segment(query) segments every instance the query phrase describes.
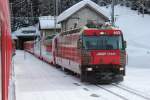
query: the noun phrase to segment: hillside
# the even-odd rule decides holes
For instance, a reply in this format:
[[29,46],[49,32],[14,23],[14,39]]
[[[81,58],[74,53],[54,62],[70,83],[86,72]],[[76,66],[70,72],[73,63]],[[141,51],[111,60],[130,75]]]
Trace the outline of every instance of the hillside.
[[[126,7],[120,6],[116,6],[115,9],[116,21],[116,25],[122,30],[124,34],[124,38],[127,40],[127,44],[128,60],[128,66],[133,67],[150,67],[150,60],[149,62],[150,56],[150,41],[149,36],[150,38],[150,32],[149,28],[150,24],[150,15],[144,15],[144,17],[140,14],[139,16],[137,11],[129,10],[131,9]],[[108,8],[101,8],[104,10],[108,12],[109,13],[111,12],[110,7]]]

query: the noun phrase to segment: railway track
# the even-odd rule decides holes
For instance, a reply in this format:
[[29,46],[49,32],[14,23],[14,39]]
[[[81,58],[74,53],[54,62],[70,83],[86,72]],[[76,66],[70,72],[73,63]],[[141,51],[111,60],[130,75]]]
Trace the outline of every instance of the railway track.
[[[140,100],[150,100],[150,96],[144,95],[145,94],[139,91],[126,86],[119,84],[110,84],[116,88],[120,89],[120,90],[125,92],[131,95],[131,94],[136,96],[137,99],[137,97],[140,98]],[[123,100],[133,100],[129,98],[128,99],[126,95],[120,94],[121,93],[113,90],[113,89],[105,87],[106,86],[100,85],[95,85],[101,89],[106,91],[118,97]]]
[[127,86],[120,84],[111,84],[114,86],[128,92],[142,98],[146,100],[150,100],[150,96],[146,95],[143,93],[137,90],[131,88]]
[[[119,93],[121,92],[115,91],[111,88],[108,88],[103,85],[94,85],[97,87],[115,96],[118,98],[120,98],[120,100],[133,100],[133,99],[129,97],[133,95],[137,97],[135,98],[138,98],[138,100],[150,100],[150,96],[149,95],[145,95],[145,94],[135,89],[133,89],[127,86],[121,84],[117,84],[113,83],[109,85],[105,85],[108,86],[115,87],[115,88],[120,90],[121,91],[123,92],[121,93],[126,93],[130,95],[130,96],[122,94]],[[91,87],[90,88],[89,86],[85,88],[89,90],[87,91],[91,90],[92,91]],[[87,86],[86,85],[79,82],[79,83],[81,87],[82,85],[85,86],[83,85]],[[74,84],[78,86],[80,86],[78,84]]]
[[111,90],[99,85],[95,85],[100,88],[101,88],[101,89],[106,91],[118,97],[123,100],[128,100],[128,98],[126,98],[126,97],[119,94]]
[[[127,93],[131,95],[135,95],[138,100],[150,100],[150,96],[143,93],[142,92],[135,89],[133,89],[127,86],[121,84],[117,84],[113,83],[109,85],[106,86],[109,86],[114,87],[120,90],[121,91],[123,91],[123,93]],[[122,100],[132,100],[134,99],[130,98],[130,96],[122,94],[119,93],[121,92],[115,91],[113,89],[105,87],[104,85],[93,85],[113,95],[116,96],[116,97],[121,99]],[[77,86],[82,86],[87,88],[82,88],[87,91],[91,91],[94,90],[90,87],[86,85],[79,82],[79,84],[75,83],[73,83]]]

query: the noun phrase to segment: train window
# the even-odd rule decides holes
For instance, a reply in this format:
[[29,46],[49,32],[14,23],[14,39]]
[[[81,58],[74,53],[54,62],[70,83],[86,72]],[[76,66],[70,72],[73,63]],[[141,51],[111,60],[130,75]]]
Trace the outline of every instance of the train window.
[[122,37],[120,36],[99,36],[101,37],[94,36],[86,37],[88,36],[84,37],[83,38],[84,41],[83,44],[84,49],[88,49],[93,50],[97,49],[102,50],[113,50],[120,49],[121,51],[122,47]]

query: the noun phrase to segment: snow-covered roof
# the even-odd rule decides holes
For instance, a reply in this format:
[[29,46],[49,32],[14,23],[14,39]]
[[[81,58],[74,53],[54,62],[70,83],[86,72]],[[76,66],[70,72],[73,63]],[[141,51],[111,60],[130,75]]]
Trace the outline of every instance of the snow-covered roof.
[[[55,20],[53,16],[43,16],[39,17],[40,30],[41,29],[54,29],[55,27]],[[61,28],[61,25],[60,24],[56,24],[56,28],[59,29]]]
[[40,34],[40,32],[39,32],[37,27],[33,26],[28,26],[30,27],[25,27],[21,28],[14,32],[13,32],[12,36],[16,36],[17,37],[22,36],[26,36],[24,37],[29,36],[39,36]]
[[78,11],[82,8],[86,6],[90,7],[100,14],[104,16],[103,17],[107,20],[109,20],[109,14],[106,13],[108,12],[103,12],[105,11],[101,10],[100,6],[93,2],[94,1],[88,0],[84,0],[78,3],[66,10],[58,16],[58,23],[59,23],[70,17],[70,16]]
[[12,34],[12,38],[13,40],[17,40],[18,39],[15,34]]

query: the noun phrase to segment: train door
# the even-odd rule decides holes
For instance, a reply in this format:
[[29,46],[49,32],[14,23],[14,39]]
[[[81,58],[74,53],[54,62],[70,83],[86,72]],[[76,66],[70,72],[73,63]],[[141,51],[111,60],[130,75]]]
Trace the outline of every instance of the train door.
[[53,64],[56,64],[56,58],[58,45],[57,42],[58,42],[57,37],[60,35],[56,35],[52,40],[52,60]]
[[55,58],[56,54],[56,38],[55,38],[53,39],[52,40],[52,63],[55,64],[56,64],[56,56]]

